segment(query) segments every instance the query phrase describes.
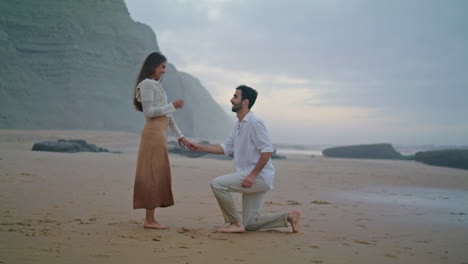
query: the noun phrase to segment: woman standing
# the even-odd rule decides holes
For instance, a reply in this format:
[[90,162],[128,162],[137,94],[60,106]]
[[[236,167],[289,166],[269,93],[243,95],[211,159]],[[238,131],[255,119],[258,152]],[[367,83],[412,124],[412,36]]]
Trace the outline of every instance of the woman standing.
[[141,140],[139,148],[135,180],[133,205],[134,209],[146,209],[146,217],[144,225],[145,228],[165,229],[170,228],[159,223],[156,219],[154,214],[157,207],[166,207],[174,205],[173,196],[171,186],[171,172],[167,149],[166,134],[168,125],[176,137],[181,147],[186,146],[186,140],[172,117],[171,113],[183,107],[185,101],[177,100],[168,104],[166,94],[160,81],[165,71],[167,60],[163,55],[157,52],[153,52],[147,56],[139,74],[133,100],[135,108],[143,113],[146,119],[146,123],[141,134]]

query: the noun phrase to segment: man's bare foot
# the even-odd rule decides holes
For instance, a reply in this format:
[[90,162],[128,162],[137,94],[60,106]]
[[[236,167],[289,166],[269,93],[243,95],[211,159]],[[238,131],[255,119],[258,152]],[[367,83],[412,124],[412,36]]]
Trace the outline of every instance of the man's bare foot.
[[169,229],[169,227],[168,226],[164,226],[162,225],[158,222],[157,221],[153,222],[146,222],[145,220],[144,228],[155,229]]
[[288,217],[287,219],[288,221],[291,225],[293,229],[293,232],[299,232],[299,219],[301,214],[300,211],[296,210],[294,210],[288,213]]
[[241,224],[231,223],[231,224],[223,228],[217,230],[217,232],[228,233],[241,233],[245,232],[245,229],[243,225]]

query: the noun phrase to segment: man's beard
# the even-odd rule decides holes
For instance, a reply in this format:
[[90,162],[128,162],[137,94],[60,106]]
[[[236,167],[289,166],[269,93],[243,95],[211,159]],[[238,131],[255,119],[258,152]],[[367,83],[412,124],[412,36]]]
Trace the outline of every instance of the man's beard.
[[242,109],[242,104],[233,104],[232,108],[232,112],[236,112]]

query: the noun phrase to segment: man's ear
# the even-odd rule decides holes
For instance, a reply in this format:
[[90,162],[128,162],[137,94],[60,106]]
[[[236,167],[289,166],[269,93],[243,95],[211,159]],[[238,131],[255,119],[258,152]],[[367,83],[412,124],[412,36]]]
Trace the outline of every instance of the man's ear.
[[248,106],[249,104],[249,99],[244,99],[242,102],[242,104],[244,104]]

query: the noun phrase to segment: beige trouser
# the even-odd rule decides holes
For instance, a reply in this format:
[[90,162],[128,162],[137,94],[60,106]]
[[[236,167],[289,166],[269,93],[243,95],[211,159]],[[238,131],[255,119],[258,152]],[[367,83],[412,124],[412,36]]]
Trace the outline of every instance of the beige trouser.
[[[237,172],[215,178],[211,183],[211,186],[222,212],[226,223],[242,223],[247,230],[252,231],[261,229],[283,227],[288,227],[287,217],[289,212],[275,213],[260,215],[263,205],[266,193],[268,192],[269,188],[262,177],[260,175],[256,177],[254,182],[250,188],[246,188],[242,187],[242,182],[248,173],[249,172]],[[243,215],[242,222],[235,206],[234,201],[230,192],[239,192],[243,194],[242,199]]]

